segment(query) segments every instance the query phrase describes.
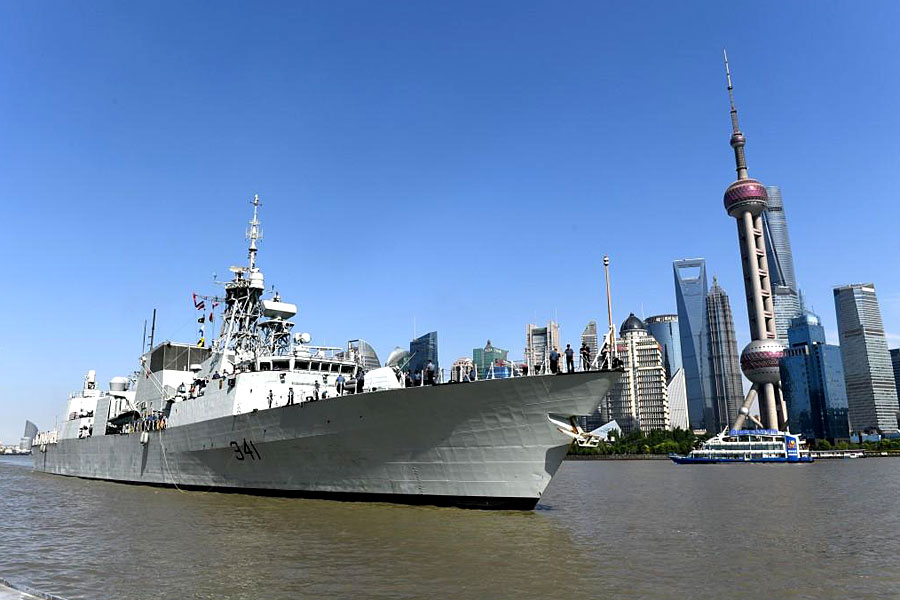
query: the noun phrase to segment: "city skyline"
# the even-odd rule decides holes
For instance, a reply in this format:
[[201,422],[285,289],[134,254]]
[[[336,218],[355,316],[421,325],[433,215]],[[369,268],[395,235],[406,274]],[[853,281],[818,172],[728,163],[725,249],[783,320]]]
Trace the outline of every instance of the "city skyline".
[[[799,6],[662,8],[649,16],[633,9],[575,5],[566,10],[513,11],[506,7],[355,7],[356,18],[320,7],[297,8],[276,18],[244,7],[222,7],[218,28],[200,32],[197,8],[170,5],[161,11],[112,5],[91,13],[64,6],[45,14],[33,5],[0,6],[5,21],[19,24],[4,41],[8,59],[0,68],[11,91],[0,100],[10,125],[0,167],[17,224],[2,243],[29,310],[50,319],[9,319],[0,326],[0,343],[9,375],[0,388],[0,440],[16,440],[27,417],[43,428],[52,426],[60,402],[92,367],[103,382],[136,369],[143,321],[158,307],[158,338],[194,342],[196,318],[189,294],[216,292],[213,276],[242,260],[246,202],[258,191],[265,233],[258,260],[285,300],[300,304],[297,329],[310,332],[316,343],[342,345],[349,339],[366,339],[382,357],[421,331],[439,330],[444,357],[464,356],[488,337],[519,355],[522,324],[560,321],[561,343],[576,346],[586,321],[606,322],[601,255],[611,254],[614,322],[641,306],[640,315],[676,312],[668,266],[681,256],[705,256],[728,291],[741,289],[732,222],[721,212],[721,189],[727,184],[730,158],[723,150],[720,49],[727,43],[733,64],[741,73],[741,110],[752,131],[754,176],[781,187],[789,204],[793,252],[808,306],[820,312],[830,341],[838,341],[830,288],[852,281],[873,281],[878,285],[889,347],[900,346],[900,285],[889,257],[898,255],[896,183],[885,176],[900,125],[892,105],[897,83],[883,74],[894,69],[889,18],[874,22],[840,6],[810,14]],[[662,243],[635,246],[633,228],[614,228],[595,242],[597,227],[634,221],[636,199],[642,199],[642,236]],[[76,357],[45,373],[46,349],[62,343],[79,348]],[[379,256],[406,255],[409,276],[386,278]],[[459,254],[475,241],[492,268],[460,267]],[[738,346],[749,340],[745,307],[734,302]],[[765,38],[729,27],[737,16],[766,26]],[[14,294],[3,301],[7,314],[21,314],[23,301]],[[578,266],[563,266],[559,249],[579,257]],[[864,254],[856,242],[862,230],[873,247]],[[533,251],[538,230],[551,252]],[[427,226],[427,242],[405,243]],[[648,143],[662,136],[679,145]]]

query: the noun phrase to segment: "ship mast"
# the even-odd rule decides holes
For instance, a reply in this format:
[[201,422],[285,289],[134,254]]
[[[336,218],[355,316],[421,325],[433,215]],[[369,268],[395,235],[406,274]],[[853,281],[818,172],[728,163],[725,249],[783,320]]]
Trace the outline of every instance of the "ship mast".
[[250,243],[248,252],[249,264],[249,268],[252,272],[256,267],[257,241],[262,239],[262,233],[260,227],[260,223],[258,219],[258,210],[260,203],[258,194],[255,194],[252,203],[254,207],[252,220],[249,223],[250,226],[247,233],[247,238]]
[[264,291],[264,275],[256,265],[258,242],[263,238],[258,213],[261,203],[257,194],[253,200],[253,215],[245,236],[249,242],[248,253],[248,267],[233,266],[228,269],[233,273],[233,279],[225,284],[226,293],[222,327],[219,337],[213,343],[214,350],[223,355],[219,363],[221,368],[225,361],[224,354],[233,350],[235,363],[254,359],[261,346],[261,341],[257,326],[262,314],[261,297]]

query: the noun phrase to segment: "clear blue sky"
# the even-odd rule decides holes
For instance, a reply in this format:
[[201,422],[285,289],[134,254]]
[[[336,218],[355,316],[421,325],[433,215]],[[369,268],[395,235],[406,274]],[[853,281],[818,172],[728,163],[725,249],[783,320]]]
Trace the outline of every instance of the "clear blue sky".
[[893,347],[900,344],[898,165],[900,58],[896,50],[900,5],[895,2],[654,3],[596,2],[302,2],[41,3],[9,0],[0,4],[0,178],[6,222],[1,240],[8,286],[0,301],[0,440],[17,441],[27,416],[46,429],[90,367],[105,382],[136,367],[143,321],[157,307],[158,339],[195,340],[191,291],[212,292],[211,276],[245,260],[244,230],[254,192],[264,199],[260,265],[285,298],[302,306],[297,328],[330,345],[360,336],[373,342],[383,359],[394,346],[409,343],[415,317],[419,333],[437,328],[444,366],[489,339],[521,357],[526,323],[559,317],[563,341],[575,344],[587,319],[605,320],[600,257],[612,255],[615,317],[675,311],[671,260],[702,255],[730,295],[742,346],[748,339],[735,226],[722,207],[722,192],[734,177],[721,48],[729,49],[751,175],[783,189],[799,279],[808,300],[836,339],[832,286],[874,280]]

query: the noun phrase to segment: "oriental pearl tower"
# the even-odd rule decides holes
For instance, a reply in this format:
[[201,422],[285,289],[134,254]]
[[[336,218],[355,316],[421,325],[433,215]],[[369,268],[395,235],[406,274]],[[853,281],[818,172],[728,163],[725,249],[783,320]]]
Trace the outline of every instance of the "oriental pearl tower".
[[[737,179],[724,192],[724,206],[729,215],[736,218],[752,341],[743,349],[740,360],[743,373],[753,384],[734,422],[733,429],[741,429],[748,417],[762,428],[784,430],[787,424],[787,413],[781,390],[779,362],[784,353],[783,344],[777,340],[772,296],[761,214],[767,207],[767,195],[765,187],[761,182],[749,177],[744,148],[746,141],[739,127],[728,60],[725,53],[724,58],[733,132],[730,141],[735,156]],[[750,405],[759,397],[760,421],[749,415]]]

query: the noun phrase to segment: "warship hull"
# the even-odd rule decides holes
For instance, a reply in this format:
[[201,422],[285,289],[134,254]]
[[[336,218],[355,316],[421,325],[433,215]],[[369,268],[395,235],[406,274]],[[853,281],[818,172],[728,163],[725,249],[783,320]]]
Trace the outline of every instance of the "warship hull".
[[571,438],[561,433],[547,416],[568,417],[591,414],[620,375],[619,371],[594,371],[559,375],[535,376],[370,392],[238,414],[142,433],[104,435],[96,433],[84,439],[63,439],[34,450],[34,469],[45,473],[127,483],[248,493],[490,508],[533,509],[564,459]]

